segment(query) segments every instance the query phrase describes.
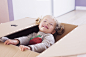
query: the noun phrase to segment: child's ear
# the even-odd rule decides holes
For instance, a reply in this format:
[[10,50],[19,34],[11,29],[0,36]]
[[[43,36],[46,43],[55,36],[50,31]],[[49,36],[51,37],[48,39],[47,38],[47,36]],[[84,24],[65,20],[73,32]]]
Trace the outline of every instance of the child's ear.
[[56,31],[54,29],[51,34],[54,34]]

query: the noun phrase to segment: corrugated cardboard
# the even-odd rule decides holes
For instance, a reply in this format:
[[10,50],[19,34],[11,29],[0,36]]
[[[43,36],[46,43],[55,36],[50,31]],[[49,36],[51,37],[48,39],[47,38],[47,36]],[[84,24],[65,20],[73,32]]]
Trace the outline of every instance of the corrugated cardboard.
[[[25,18],[13,21],[1,24],[0,25],[0,30],[1,34],[0,32],[0,37],[6,36],[7,35],[12,34],[19,31],[26,29],[30,27],[32,27],[38,24],[35,24],[35,22],[36,18],[32,18],[26,17],[28,18]],[[16,25],[17,26],[12,26],[12,25]]]
[[65,31],[64,29],[64,33],[61,35],[57,35],[56,38],[56,42],[66,35],[67,34],[77,27],[77,25],[68,24],[64,23],[61,23],[62,26],[63,24]]
[[[84,54],[86,53],[85,50],[86,52],[85,47],[86,49],[85,42],[86,42],[85,35],[86,33],[83,31],[86,31],[85,29],[86,29],[85,25],[77,27],[78,26],[74,25],[62,23],[64,25],[65,31],[62,35],[58,35],[56,38],[56,43],[46,50],[40,54],[29,50],[23,51],[25,52],[20,51],[18,47],[13,45],[5,45],[2,43],[0,43],[0,57],[37,57],[35,56],[40,57],[60,57],[58,56],[62,57],[60,56],[65,57],[77,57],[78,54]],[[0,36],[1,37],[5,36],[13,38],[21,36],[22,35],[23,35],[23,32],[26,32],[27,30],[27,29],[31,31],[35,31],[35,29],[39,29],[36,27],[38,27],[36,23],[35,25],[35,21],[36,19],[34,18],[25,18],[18,20],[5,23],[1,24],[0,25],[0,33],[1,31]],[[12,25],[18,25],[16,26],[10,26]],[[26,34],[24,34],[24,35],[28,35]],[[34,30],[32,29],[35,28]],[[24,31],[22,31],[23,29]],[[19,36],[17,36],[18,34]]]
[[29,50],[23,51],[19,51],[21,50],[17,47],[19,46],[9,45],[4,45],[1,41],[0,44],[0,57],[35,57],[40,54]]
[[36,57],[50,57],[57,56],[58,57],[63,56],[67,56],[65,57],[70,56],[82,54],[86,54],[86,25],[81,25],[83,26],[80,26],[76,28],[69,33],[68,34],[58,41],[52,46],[46,50],[38,56]]

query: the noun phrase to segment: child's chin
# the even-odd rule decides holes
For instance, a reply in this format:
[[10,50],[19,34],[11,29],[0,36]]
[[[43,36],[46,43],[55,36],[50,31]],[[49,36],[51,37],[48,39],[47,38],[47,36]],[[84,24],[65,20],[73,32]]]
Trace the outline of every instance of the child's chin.
[[41,29],[47,30],[48,30],[48,29],[44,27]]
[[41,28],[40,30],[44,32],[49,30],[45,28]]
[[47,31],[45,30],[40,30],[45,33]]

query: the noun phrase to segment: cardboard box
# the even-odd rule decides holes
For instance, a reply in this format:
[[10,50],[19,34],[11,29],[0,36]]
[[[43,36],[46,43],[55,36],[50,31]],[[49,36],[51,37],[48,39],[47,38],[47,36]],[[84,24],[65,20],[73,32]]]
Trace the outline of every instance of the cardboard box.
[[[1,57],[14,57],[12,56],[17,57],[37,57],[35,56],[40,57],[62,57],[60,56],[65,57],[65,56],[68,57],[75,57],[79,54],[83,54],[86,53],[85,47],[86,49],[86,47],[84,43],[86,42],[85,39],[86,41],[85,36],[85,32],[83,31],[86,31],[84,27],[86,26],[86,25],[80,26],[79,27],[76,25],[62,23],[60,24],[64,25],[65,31],[62,35],[57,35],[56,39],[56,43],[47,49],[43,52],[39,54],[39,53],[28,50],[23,52],[19,50],[17,46],[11,45],[5,45],[2,43],[0,43],[1,47],[0,45],[0,50],[4,52],[1,52],[0,54],[2,54],[2,56],[0,56]],[[36,18],[27,18],[29,17],[18,20],[5,23],[1,24],[0,25],[0,30],[1,34],[0,32],[0,37],[6,36],[10,38],[11,39],[18,37],[27,35],[33,32],[37,32],[39,31],[37,23],[36,25],[35,22]],[[26,54],[27,54],[26,56],[22,56]]]
[[46,50],[42,53],[37,56],[38,57],[77,57],[77,55],[86,54],[86,35],[85,37],[86,33],[86,24],[84,25],[82,25],[77,27],[70,32],[58,41],[53,45]]
[[39,53],[28,50],[21,52],[23,51],[20,51],[18,47],[13,45],[4,45],[4,44],[0,42],[0,57],[35,57],[39,55]]

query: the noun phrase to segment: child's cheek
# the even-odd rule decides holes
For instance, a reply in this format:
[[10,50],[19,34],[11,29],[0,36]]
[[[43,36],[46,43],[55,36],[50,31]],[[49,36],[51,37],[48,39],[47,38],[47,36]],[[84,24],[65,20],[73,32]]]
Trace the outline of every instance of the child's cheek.
[[51,30],[55,29],[51,26],[50,29]]

